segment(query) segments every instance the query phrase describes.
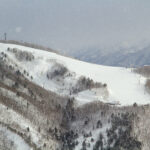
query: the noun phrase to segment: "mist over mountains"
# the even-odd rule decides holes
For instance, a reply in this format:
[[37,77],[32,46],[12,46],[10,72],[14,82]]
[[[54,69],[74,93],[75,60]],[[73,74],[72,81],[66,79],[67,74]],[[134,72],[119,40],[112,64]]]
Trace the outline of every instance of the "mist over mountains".
[[115,46],[121,45],[125,47],[129,47],[134,46],[144,40],[150,43],[150,18],[149,20],[150,12],[150,1],[145,0],[141,1],[137,0],[94,0],[75,0],[77,1],[69,0],[58,1],[50,0],[39,1],[35,0],[0,0],[0,16],[1,20],[0,31],[0,39],[3,39],[3,35],[6,31],[8,40],[16,40],[43,45],[59,50],[60,52],[64,52],[68,53],[75,52],[86,47],[103,47],[105,48],[110,47],[110,53]]
[[104,51],[101,49],[90,48],[87,50],[81,50],[77,52],[79,53],[72,53],[71,55],[75,56],[74,57],[79,59],[85,61],[97,64],[107,65],[112,66],[131,67],[137,67],[146,65],[150,65],[150,46],[147,46],[140,49],[136,48],[122,49],[116,50],[118,51],[112,50],[112,52],[108,52]]

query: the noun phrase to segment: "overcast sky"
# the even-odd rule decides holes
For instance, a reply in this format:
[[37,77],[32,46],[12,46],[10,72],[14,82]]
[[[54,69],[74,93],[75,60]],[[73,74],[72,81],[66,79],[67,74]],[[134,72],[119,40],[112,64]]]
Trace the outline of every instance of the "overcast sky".
[[77,50],[90,47],[101,47],[99,48],[107,47],[112,48],[119,46],[128,47],[136,45],[141,45],[146,43],[150,43],[150,0],[0,0],[0,38],[3,39],[3,33],[7,31],[8,39],[22,40],[25,41],[32,42],[48,46],[56,49],[65,50]]

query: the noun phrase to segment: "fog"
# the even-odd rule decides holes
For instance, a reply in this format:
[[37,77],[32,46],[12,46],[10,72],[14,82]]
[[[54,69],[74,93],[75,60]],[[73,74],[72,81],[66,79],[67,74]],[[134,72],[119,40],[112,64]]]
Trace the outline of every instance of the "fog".
[[148,0],[41,0],[0,0],[0,38],[3,39],[4,32],[8,33],[6,38],[15,40],[31,42],[51,47],[58,50],[67,52],[76,51],[83,49],[88,49],[89,47],[98,48],[111,51],[121,47],[126,48],[130,47],[135,46],[139,47],[150,43],[150,1]]

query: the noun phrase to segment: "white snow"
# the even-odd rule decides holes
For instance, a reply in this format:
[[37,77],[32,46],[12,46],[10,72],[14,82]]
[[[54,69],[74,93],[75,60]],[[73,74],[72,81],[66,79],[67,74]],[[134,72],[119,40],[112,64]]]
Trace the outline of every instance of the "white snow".
[[[13,124],[11,125],[18,124],[16,125],[20,126],[21,129],[26,130],[28,126],[30,129],[30,136],[32,140],[36,145],[40,147],[43,143],[43,140],[41,143],[40,139],[43,139],[44,140],[35,128],[33,124],[21,115],[17,113],[11,109],[6,109],[8,108],[4,105],[0,104],[0,112],[1,116],[4,116],[0,118],[0,121],[5,123],[6,124]],[[1,125],[0,124],[0,130],[3,129],[5,128],[1,128]],[[14,135],[13,132],[12,134]]]
[[1,134],[2,134],[6,137],[7,137],[8,140],[14,142],[14,146],[15,145],[17,149],[15,150],[32,150],[30,148],[20,136],[12,132],[5,127],[4,127],[0,125],[0,130]]
[[[145,85],[146,78],[142,77],[139,75],[132,72],[132,69],[123,68],[119,67],[112,67],[99,65],[88,63],[67,57],[59,55],[55,53],[45,51],[41,50],[37,50],[32,48],[10,44],[4,44],[0,43],[0,52],[4,52],[8,54],[12,60],[17,63],[19,67],[24,69],[28,71],[31,76],[32,74],[33,78],[33,82],[34,82],[45,88],[49,90],[55,91],[59,93],[57,90],[57,86],[52,82],[47,80],[46,73],[51,67],[52,65],[52,60],[61,63],[67,67],[71,72],[75,72],[76,74],[76,78],[83,75],[92,79],[96,82],[106,83],[108,87],[109,95],[106,100],[101,97],[97,99],[108,103],[109,102],[119,101],[121,105],[131,105],[135,102],[138,104],[145,104],[150,103],[150,96],[149,94],[145,92],[144,83]],[[6,51],[8,47],[13,48],[17,48],[23,51],[27,51],[32,53],[34,55],[35,59],[31,62],[20,62],[14,57],[15,56]],[[76,97],[79,102],[84,103],[89,102],[94,100],[93,96],[92,98],[90,92],[89,96],[87,90],[85,93],[81,93],[79,97],[77,95]]]

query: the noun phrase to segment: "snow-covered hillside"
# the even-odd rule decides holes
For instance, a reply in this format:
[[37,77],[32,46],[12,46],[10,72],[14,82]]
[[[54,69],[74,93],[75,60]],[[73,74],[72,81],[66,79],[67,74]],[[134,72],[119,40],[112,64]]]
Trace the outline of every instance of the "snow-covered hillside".
[[[47,89],[63,95],[69,95],[74,97],[78,100],[78,104],[82,104],[96,100],[103,101],[107,103],[119,103],[122,105],[131,105],[136,102],[138,104],[145,104],[150,103],[150,96],[145,90],[145,84],[146,78],[134,73],[131,69],[116,67],[111,67],[93,64],[88,63],[77,60],[54,53],[21,46],[9,44],[4,44],[0,43],[0,50],[1,56],[7,54],[4,58],[8,64],[18,69],[23,73],[31,80],[37,84]],[[77,85],[78,81],[80,81],[81,76],[91,79],[96,83],[101,83],[102,86],[95,87],[90,89],[83,88],[77,92],[70,91],[70,89],[74,89]],[[51,76],[55,67],[61,65],[68,70],[63,73],[61,78],[54,78]],[[21,56],[21,60],[19,53],[28,52],[24,54],[26,58],[25,60]],[[11,50],[14,48],[18,48],[13,51]],[[28,53],[30,55],[28,58]],[[50,77],[48,76],[50,72]],[[55,73],[57,73],[55,69]]]

